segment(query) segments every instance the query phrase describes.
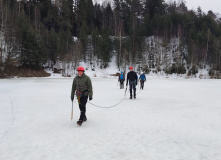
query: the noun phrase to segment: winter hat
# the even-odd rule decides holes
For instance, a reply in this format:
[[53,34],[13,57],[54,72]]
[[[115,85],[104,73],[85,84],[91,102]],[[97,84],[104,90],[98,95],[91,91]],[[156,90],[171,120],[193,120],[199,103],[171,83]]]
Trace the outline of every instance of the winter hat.
[[85,71],[83,67],[79,67],[78,66],[77,71],[83,71],[84,72]]

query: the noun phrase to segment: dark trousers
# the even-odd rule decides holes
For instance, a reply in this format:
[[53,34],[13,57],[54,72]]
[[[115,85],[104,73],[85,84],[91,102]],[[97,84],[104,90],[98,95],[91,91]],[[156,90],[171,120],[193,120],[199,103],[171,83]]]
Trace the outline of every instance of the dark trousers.
[[132,97],[132,88],[134,91],[134,96],[136,96],[136,82],[132,81],[129,82],[130,88],[130,97]]
[[144,81],[142,80],[140,80],[140,88],[143,89],[144,87]]
[[120,80],[120,89],[123,89],[124,87],[124,80]]
[[79,121],[80,120],[83,120],[86,116],[86,105],[88,97],[89,96],[83,96],[85,97],[81,97],[80,100],[79,108],[81,112],[80,117]]

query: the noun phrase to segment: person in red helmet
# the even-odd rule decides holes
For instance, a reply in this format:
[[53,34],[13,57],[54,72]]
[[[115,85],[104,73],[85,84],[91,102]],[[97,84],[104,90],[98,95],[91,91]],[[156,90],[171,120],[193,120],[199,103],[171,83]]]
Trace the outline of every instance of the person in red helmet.
[[87,121],[86,114],[86,105],[88,97],[89,97],[89,100],[92,100],[93,94],[92,84],[91,81],[90,77],[89,77],[83,72],[85,71],[83,67],[79,67],[77,68],[78,74],[79,75],[75,77],[73,81],[71,93],[71,99],[73,102],[75,93],[78,100],[79,106],[79,108],[81,112],[80,117],[78,122],[77,120],[77,124],[81,126],[83,122]]
[[138,78],[137,74],[133,71],[133,67],[132,66],[128,69],[130,69],[130,73],[129,71],[127,75],[126,87],[127,86],[129,81],[130,93],[130,99],[132,99],[132,88],[134,92],[134,98],[136,98],[136,92],[137,78]]

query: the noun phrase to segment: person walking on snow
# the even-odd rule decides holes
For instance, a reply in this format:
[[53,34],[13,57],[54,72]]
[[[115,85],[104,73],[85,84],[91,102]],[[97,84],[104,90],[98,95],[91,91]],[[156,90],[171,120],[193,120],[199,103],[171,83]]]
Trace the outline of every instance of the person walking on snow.
[[86,104],[89,96],[89,100],[92,100],[93,94],[93,92],[91,80],[84,72],[85,71],[83,67],[79,67],[77,68],[78,74],[79,75],[75,77],[73,81],[71,93],[71,101],[75,100],[74,99],[75,91],[76,93],[76,98],[77,96],[80,112],[81,110],[79,121],[77,121],[77,124],[80,125],[85,121],[87,121],[86,114]]
[[133,71],[133,67],[128,68],[130,69],[130,72],[128,72],[127,77],[126,87],[127,86],[129,81],[130,93],[130,99],[132,99],[132,88],[134,92],[134,98],[136,98],[136,92],[137,78],[138,78],[137,74]]
[[146,79],[145,75],[142,71],[141,74],[139,78],[140,80],[140,89],[143,89],[144,87],[144,83],[146,80]]
[[119,74],[119,79],[118,80],[120,83],[120,89],[123,89],[124,87],[125,76],[123,71],[122,70],[120,76]]

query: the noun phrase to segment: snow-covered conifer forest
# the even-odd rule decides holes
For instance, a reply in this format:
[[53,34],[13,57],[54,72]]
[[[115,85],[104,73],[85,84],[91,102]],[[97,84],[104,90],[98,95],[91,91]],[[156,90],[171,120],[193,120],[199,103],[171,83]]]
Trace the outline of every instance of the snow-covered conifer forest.
[[201,78],[220,78],[221,64],[221,21],[219,17],[211,11],[207,13],[202,12],[200,6],[196,11],[188,9],[183,1],[179,3],[166,3],[161,0],[138,0],[124,1],[114,0],[110,3],[97,4],[90,0],[57,0],[53,1],[49,0],[35,0],[31,1],[21,0],[1,0],[0,5],[0,76],[2,78],[17,76],[47,76],[47,73],[39,73],[31,74],[32,72],[48,68],[65,76],[72,76],[72,70],[76,69],[80,62],[84,62],[89,70],[94,70],[98,67],[104,69],[109,67],[109,62],[114,59],[119,70],[125,70],[129,66],[133,66],[138,72],[142,71],[168,75],[172,74],[183,75],[190,78],[200,72]]

